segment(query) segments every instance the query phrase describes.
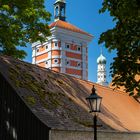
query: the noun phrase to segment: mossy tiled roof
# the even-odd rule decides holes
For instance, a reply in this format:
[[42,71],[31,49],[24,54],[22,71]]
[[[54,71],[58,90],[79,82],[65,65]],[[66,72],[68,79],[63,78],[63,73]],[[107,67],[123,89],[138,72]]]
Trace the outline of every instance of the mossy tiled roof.
[[101,112],[99,115],[98,123],[103,125],[98,129],[102,130],[133,131],[140,131],[140,123],[132,124],[132,123],[140,122],[140,108],[140,104],[131,97],[122,92],[114,91],[110,88],[86,81],[81,80],[70,76],[52,71],[48,69],[43,68],[18,60],[13,59],[13,58],[5,56],[0,56],[0,72],[14,88],[16,92],[21,98],[33,113],[45,124],[52,129],[71,130],[92,130],[93,119],[93,115],[88,113],[88,107],[85,98],[90,94],[92,86],[95,85],[98,94],[103,97],[102,107],[101,108]]

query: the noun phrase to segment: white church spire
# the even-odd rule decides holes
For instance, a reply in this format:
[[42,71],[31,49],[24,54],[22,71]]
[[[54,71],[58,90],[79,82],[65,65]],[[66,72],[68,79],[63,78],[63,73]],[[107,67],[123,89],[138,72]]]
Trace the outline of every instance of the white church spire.
[[97,59],[97,66],[98,64],[97,68],[98,66],[97,71],[97,82],[98,84],[107,86],[108,84],[108,82],[106,80],[106,59],[103,55],[102,48],[101,46],[101,54],[100,55]]

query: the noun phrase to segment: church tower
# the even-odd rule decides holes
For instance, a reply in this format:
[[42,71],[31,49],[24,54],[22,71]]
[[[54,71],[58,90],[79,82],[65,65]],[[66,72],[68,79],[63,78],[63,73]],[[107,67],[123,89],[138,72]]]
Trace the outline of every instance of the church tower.
[[97,83],[101,85],[107,86],[108,84],[108,83],[106,79],[106,58],[103,56],[102,51],[101,49],[101,53],[97,60]]
[[39,41],[32,44],[32,63],[40,66],[46,68],[53,70],[57,72],[64,73],[84,80],[88,80],[88,43],[92,40],[93,36],[90,34],[71,24],[67,22],[66,21],[66,4],[65,0],[57,0],[54,4],[54,22],[53,22],[49,25],[52,36],[47,37],[47,41],[42,44]]

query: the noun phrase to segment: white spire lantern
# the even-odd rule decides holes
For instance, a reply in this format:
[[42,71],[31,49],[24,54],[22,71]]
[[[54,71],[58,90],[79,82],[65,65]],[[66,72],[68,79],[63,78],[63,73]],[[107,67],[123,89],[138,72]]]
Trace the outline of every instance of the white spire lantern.
[[106,79],[106,58],[103,56],[102,51],[102,47],[101,49],[101,53],[99,57],[97,59],[97,66],[98,64],[97,68],[98,66],[97,71],[97,82],[98,84],[107,86],[108,84],[107,80]]

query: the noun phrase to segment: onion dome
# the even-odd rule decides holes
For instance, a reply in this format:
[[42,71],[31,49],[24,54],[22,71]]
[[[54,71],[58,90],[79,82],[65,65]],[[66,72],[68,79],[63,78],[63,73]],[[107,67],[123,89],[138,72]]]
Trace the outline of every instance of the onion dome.
[[102,54],[98,57],[97,62],[99,64],[106,64],[106,59]]

